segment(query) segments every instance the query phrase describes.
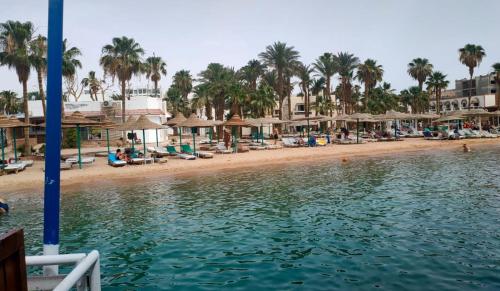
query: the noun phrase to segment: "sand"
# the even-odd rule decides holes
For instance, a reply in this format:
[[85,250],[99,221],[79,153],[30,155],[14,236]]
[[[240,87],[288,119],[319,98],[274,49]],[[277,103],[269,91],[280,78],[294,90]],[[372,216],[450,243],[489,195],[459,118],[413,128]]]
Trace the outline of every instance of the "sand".
[[[399,155],[409,152],[445,149],[455,150],[458,154],[462,154],[462,144],[467,143],[474,150],[475,145],[485,145],[500,144],[500,139],[479,139],[463,141],[429,141],[418,138],[395,142],[380,142],[352,145],[329,145],[325,147],[307,148],[287,148],[274,150],[256,151],[251,151],[247,153],[231,154],[216,154],[213,159],[199,159],[192,161],[183,160],[170,156],[167,163],[161,164],[126,166],[121,168],[114,168],[108,165],[105,157],[97,157],[95,163],[80,170],[75,166],[72,170],[61,171],[61,185],[63,192],[88,187],[100,187],[103,183],[131,183],[135,180],[156,179],[171,175],[194,175],[209,172],[224,171],[235,169],[269,165],[277,165],[298,162],[307,162],[321,160],[333,160],[348,161],[355,158],[388,154],[395,154]],[[39,195],[43,192],[44,173],[43,169],[44,165],[43,161],[36,161],[34,165],[19,173],[0,176],[0,183],[1,195],[4,199],[8,199],[9,194],[20,193]]]

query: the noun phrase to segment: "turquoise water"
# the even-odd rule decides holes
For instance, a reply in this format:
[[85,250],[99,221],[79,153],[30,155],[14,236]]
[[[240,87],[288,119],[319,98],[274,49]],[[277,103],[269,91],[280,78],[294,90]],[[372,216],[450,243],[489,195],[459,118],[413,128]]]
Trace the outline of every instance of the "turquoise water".
[[[457,150],[428,152],[394,157],[384,156],[341,163],[337,160],[311,164],[291,164],[284,166],[222,172],[185,178],[169,177],[121,187],[109,185],[102,189],[92,186],[74,193],[65,193],[62,202],[62,252],[87,252],[96,248],[102,254],[103,290],[204,290],[234,289],[249,290],[276,289],[326,290],[365,290],[378,288],[388,290],[500,290],[500,180],[499,175],[500,145],[464,154]],[[25,227],[28,254],[41,254],[42,199],[16,195],[9,199],[14,209],[8,216],[0,217],[0,231],[17,226]]]

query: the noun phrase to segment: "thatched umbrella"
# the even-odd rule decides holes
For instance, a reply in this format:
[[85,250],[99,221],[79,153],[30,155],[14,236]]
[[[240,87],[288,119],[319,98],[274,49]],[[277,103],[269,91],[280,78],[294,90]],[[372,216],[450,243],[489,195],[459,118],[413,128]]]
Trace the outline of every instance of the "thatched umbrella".
[[192,113],[185,121],[179,124],[178,125],[178,126],[183,127],[187,127],[191,128],[192,135],[193,139],[193,153],[196,154],[196,149],[195,138],[197,130],[197,128],[207,127],[211,127],[214,126],[214,122],[210,120],[204,120],[197,117],[195,113]]
[[[283,121],[276,118],[274,118],[270,116],[265,116],[267,117],[252,119],[248,119],[246,120],[247,122],[256,126],[260,129],[261,141],[262,146],[264,143],[263,126],[266,125],[280,124],[287,123],[287,121]],[[258,138],[257,141],[258,143]]]
[[134,131],[136,129],[133,125],[137,119],[137,118],[133,116],[129,116],[129,117],[126,122],[118,125],[116,129],[122,131],[131,131],[132,137],[132,151],[134,151],[135,150],[135,146]]
[[142,143],[143,141],[144,155],[144,160],[146,157],[146,147],[145,130],[148,129],[154,129],[161,128],[162,126],[149,120],[145,115],[140,115],[138,119],[134,122],[130,124],[130,127],[136,129],[142,130],[143,138]]
[[403,113],[392,110],[389,110],[384,114],[373,116],[377,119],[386,120],[393,120],[394,122],[394,127],[395,139],[397,136],[397,120],[407,119],[411,119],[412,115],[407,113]]
[[162,124],[172,127],[178,127],[179,133],[179,144],[182,144],[182,127],[179,127],[178,125],[186,120],[186,118],[182,113],[178,112],[177,112],[176,116],[172,119],[171,119],[164,123]]
[[117,124],[110,120],[109,118],[105,117],[101,122],[100,128],[101,126],[101,128],[106,130],[107,149],[109,155],[110,151],[110,144],[109,133],[109,129],[113,129],[117,127]]
[[480,132],[482,129],[481,118],[483,117],[487,117],[494,116],[495,114],[482,109],[473,109],[466,111],[459,114],[465,117],[478,117],[479,119],[479,126]]
[[16,133],[15,129],[21,127],[29,127],[30,125],[23,122],[19,121],[16,117],[12,116],[8,119],[5,115],[0,118],[0,128],[2,128],[2,132],[1,136],[2,140],[1,145],[2,143],[2,164],[3,162],[5,157],[4,156],[4,129],[11,128],[13,129],[13,147],[14,151],[15,161],[16,163],[18,160],[17,150],[16,137]]
[[366,113],[356,113],[346,116],[345,122],[346,121],[355,121],[356,123],[356,134],[357,132],[356,139],[356,143],[359,143],[359,122],[377,122],[373,119],[373,115]]
[[237,136],[236,132],[237,132],[239,127],[248,127],[253,125],[251,124],[246,121],[242,120],[238,114],[234,114],[230,119],[223,123],[224,126],[230,126],[232,127],[234,142],[234,151],[237,152]]
[[66,116],[65,115],[61,122],[63,128],[77,127],[76,128],[77,139],[78,157],[78,161],[79,167],[81,170],[82,166],[81,155],[81,146],[80,127],[87,127],[98,126],[99,122],[88,119],[83,116],[79,111],[76,111],[71,114],[72,115]]

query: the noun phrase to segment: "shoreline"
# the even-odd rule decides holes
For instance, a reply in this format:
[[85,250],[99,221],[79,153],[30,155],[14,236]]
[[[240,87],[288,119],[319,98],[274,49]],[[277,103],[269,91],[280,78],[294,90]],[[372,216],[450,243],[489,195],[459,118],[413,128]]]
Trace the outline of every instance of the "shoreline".
[[[165,177],[177,177],[181,178],[191,175],[202,175],[208,172],[213,173],[230,170],[241,169],[249,169],[267,166],[278,166],[290,163],[296,164],[311,161],[327,161],[359,159],[364,159],[368,157],[381,156],[392,154],[397,155],[415,152],[433,150],[447,150],[456,148],[457,152],[461,152],[461,146],[464,142],[471,146],[474,152],[474,146],[500,145],[500,139],[484,139],[433,141],[418,138],[395,142],[382,142],[347,145],[329,145],[325,147],[307,148],[287,148],[274,150],[254,151],[237,154],[214,154],[214,159],[197,159],[193,161],[182,160],[174,157],[168,157],[168,162],[164,164],[126,166],[122,168],[114,168],[107,165],[105,158],[98,157],[93,165],[86,166],[81,170],[75,168],[61,172],[61,192],[71,192],[88,187],[104,187],[118,183],[126,182],[130,185],[138,181],[155,180]],[[12,195],[31,195],[38,196],[43,193],[43,186],[44,174],[42,161],[38,161],[31,167],[20,173],[0,176],[0,186],[2,198],[7,199]]]

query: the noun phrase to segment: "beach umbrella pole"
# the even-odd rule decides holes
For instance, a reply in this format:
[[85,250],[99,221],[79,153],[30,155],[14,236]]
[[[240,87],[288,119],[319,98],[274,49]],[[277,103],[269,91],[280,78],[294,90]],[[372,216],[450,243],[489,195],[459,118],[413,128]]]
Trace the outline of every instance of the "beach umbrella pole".
[[4,142],[4,129],[0,129],[1,146],[2,156],[2,164],[4,164],[5,159]]
[[16,137],[16,128],[13,128],[13,144],[14,150],[15,160],[16,164],[18,160],[17,150]]
[[132,153],[136,152],[135,151],[135,141],[134,132],[132,129],[131,133],[132,139]]
[[263,126],[262,123],[260,127],[260,132],[261,144],[263,147],[264,143],[264,137],[263,130]]
[[182,127],[179,127],[178,131],[179,129],[179,146],[182,145]]
[[307,119],[307,130],[308,142],[309,144],[310,134],[310,128],[309,119]]
[[80,127],[77,123],[76,127],[77,135],[77,140],[78,156],[78,161],[79,167],[81,170],[82,166],[81,157],[80,138]]
[[195,127],[194,127],[192,128],[191,128],[193,140],[193,152],[195,156],[196,154],[196,148],[195,139],[196,131],[197,131]]
[[146,165],[146,146],[145,133],[145,129],[142,129],[143,141],[142,140],[143,144],[143,148],[144,152],[143,154],[144,160],[144,165]]
[[159,146],[158,133],[158,129],[157,128],[155,129],[156,133],[156,144],[158,148]]
[[107,149],[109,155],[110,152],[110,144],[109,133],[109,129],[106,129],[106,133],[107,145]]

